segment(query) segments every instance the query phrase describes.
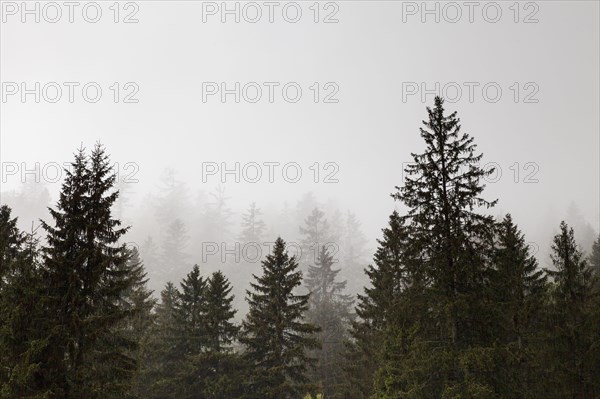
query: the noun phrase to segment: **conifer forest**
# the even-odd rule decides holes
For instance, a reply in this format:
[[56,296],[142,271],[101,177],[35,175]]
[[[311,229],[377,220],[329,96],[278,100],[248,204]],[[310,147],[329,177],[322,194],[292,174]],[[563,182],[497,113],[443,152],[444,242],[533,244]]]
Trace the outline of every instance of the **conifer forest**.
[[62,2],[2,0],[2,73],[0,225],[0,399],[600,399],[600,2],[573,2],[235,2],[173,1]]

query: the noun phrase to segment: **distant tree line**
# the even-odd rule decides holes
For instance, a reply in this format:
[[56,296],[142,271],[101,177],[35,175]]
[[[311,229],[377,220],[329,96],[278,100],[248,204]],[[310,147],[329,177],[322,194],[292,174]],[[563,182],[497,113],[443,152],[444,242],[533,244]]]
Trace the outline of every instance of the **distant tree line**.
[[[406,179],[392,195],[405,211],[391,213],[371,265],[365,270],[370,283],[357,298],[348,293],[348,281],[340,277],[341,269],[357,263],[364,244],[356,219],[348,214],[346,238],[338,236],[319,207],[311,207],[300,230],[302,247],[314,256],[297,260],[280,237],[256,269],[240,269],[248,310],[238,324],[232,283],[221,270],[205,273],[203,265],[193,265],[177,285],[167,281],[158,301],[149,288],[144,260],[158,256],[150,250],[129,248],[123,242],[128,229],[114,214],[120,201],[116,178],[104,148],[97,144],[90,153],[79,149],[66,175],[57,205],[49,210],[53,222],[41,222],[45,235],[43,242],[36,232],[22,232],[9,206],[0,206],[0,398],[57,399],[103,398],[186,399],[386,398],[501,399],[550,398],[592,399],[600,397],[600,236],[594,243],[590,254],[583,253],[575,239],[573,229],[563,222],[551,245],[552,269],[541,269],[511,214],[498,221],[485,213],[497,203],[484,197],[483,178],[492,171],[479,168],[481,157],[471,136],[462,132],[456,113],[446,114],[441,97],[436,99],[420,132],[426,146],[405,169]],[[183,220],[165,210],[160,214],[167,229],[162,262],[178,267],[184,262],[182,244],[186,235]],[[268,233],[259,208],[252,204],[244,217],[240,242],[259,242]],[[215,227],[227,213],[218,195],[211,210]],[[326,244],[350,240],[340,260]]]

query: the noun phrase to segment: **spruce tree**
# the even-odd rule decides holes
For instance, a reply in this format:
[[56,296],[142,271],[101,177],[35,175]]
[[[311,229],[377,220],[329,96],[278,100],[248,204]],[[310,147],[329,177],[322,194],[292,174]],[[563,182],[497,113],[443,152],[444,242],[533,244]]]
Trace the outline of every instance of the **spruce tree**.
[[232,308],[233,296],[231,295],[232,287],[224,275],[220,270],[213,273],[208,282],[205,295],[206,305],[206,319],[205,332],[207,340],[207,350],[210,352],[222,352],[230,349],[230,346],[237,336],[239,328],[234,325],[231,321],[237,311]]
[[300,227],[299,229],[302,236],[300,243],[302,254],[300,261],[302,266],[306,268],[309,264],[313,264],[317,260],[319,251],[322,246],[327,246],[328,248],[334,243],[331,236],[330,228],[324,213],[318,208],[314,208],[309,216],[304,221],[305,225]]
[[241,232],[238,237],[239,241],[237,250],[241,251],[240,262],[234,265],[235,273],[231,274],[236,291],[236,299],[239,298],[235,304],[236,308],[245,313],[247,310],[247,303],[243,300],[245,287],[252,278],[252,275],[260,272],[260,262],[262,255],[266,225],[262,219],[262,213],[253,201],[246,213],[242,215]]
[[17,229],[17,218],[11,218],[11,209],[3,205],[0,209],[0,250],[2,254],[0,258],[4,272],[2,278],[3,283],[0,289],[0,398],[17,398],[42,399],[51,394],[47,387],[37,382],[40,371],[40,364],[46,344],[40,325],[44,320],[45,312],[40,299],[44,293],[44,283],[41,273],[38,241],[34,233],[24,234]]
[[2,205],[0,208],[0,293],[3,285],[3,280],[11,264],[17,257],[25,241],[25,236],[17,227],[17,218],[11,218],[11,209],[6,205]]
[[180,285],[179,296],[176,307],[175,316],[175,327],[179,336],[179,347],[181,356],[193,356],[198,354],[207,346],[206,323],[207,306],[206,299],[206,281],[200,274],[199,265],[194,265],[193,269],[182,281]]
[[485,187],[481,180],[494,171],[482,169],[479,165],[483,154],[475,155],[476,146],[469,135],[461,132],[461,126],[456,112],[446,115],[441,97],[436,97],[434,109],[427,108],[429,118],[420,130],[427,148],[420,154],[412,153],[414,162],[405,168],[405,184],[392,196],[403,203],[408,209],[407,215],[403,216],[411,230],[413,253],[418,254],[424,259],[422,267],[426,270],[430,281],[429,293],[433,298],[431,312],[437,315],[436,324],[444,327],[433,331],[431,337],[420,336],[431,345],[421,357],[425,359],[429,354],[441,357],[436,362],[443,371],[438,383],[442,390],[434,396],[472,395],[471,389],[486,393],[488,388],[479,389],[476,383],[467,380],[467,372],[462,368],[468,361],[459,359],[461,355],[470,356],[465,349],[487,344],[493,340],[489,335],[490,310],[487,302],[480,299],[486,296],[486,283],[490,266],[491,246],[495,224],[493,218],[480,212],[494,205],[496,201],[487,201],[481,195]]
[[233,214],[227,203],[230,198],[225,195],[225,187],[219,186],[210,194],[212,201],[207,204],[202,219],[202,240],[206,242],[213,242],[219,245],[230,242],[231,237],[231,218]]
[[168,281],[161,293],[161,301],[156,305],[155,322],[151,329],[148,344],[148,349],[144,358],[144,365],[140,385],[141,397],[153,399],[175,399],[178,388],[178,380],[182,358],[179,332],[177,327],[177,310],[179,306],[179,293],[175,285]]
[[554,237],[551,258],[555,270],[545,270],[553,282],[552,293],[552,305],[550,339],[547,346],[551,356],[549,383],[547,397],[554,398],[571,398],[575,399],[593,397],[600,395],[600,386],[597,379],[598,373],[598,357],[597,340],[598,334],[597,319],[594,314],[597,310],[590,306],[593,302],[592,273],[575,240],[573,230],[563,221],[560,225],[560,232]]
[[314,336],[318,328],[303,321],[308,305],[309,295],[298,295],[293,292],[302,284],[302,274],[294,257],[289,257],[282,239],[278,238],[272,251],[263,262],[263,273],[260,277],[255,276],[255,282],[251,283],[252,290],[248,291],[247,298],[250,305],[250,310],[243,324],[243,333],[240,340],[246,347],[245,356],[252,371],[247,388],[247,398],[276,399],[298,398],[305,393],[307,380],[305,373],[313,362],[307,355],[307,351],[318,346]]
[[233,297],[231,293],[232,289],[228,281],[221,272],[217,271],[208,279],[205,290],[206,311],[205,320],[205,334],[206,346],[201,353],[188,358],[184,381],[189,387],[189,393],[185,398],[223,399],[238,398],[242,395],[245,367],[239,355],[233,352],[232,344],[237,337],[240,328],[233,324],[232,320],[236,312],[232,307]]
[[498,323],[494,328],[495,334],[501,345],[500,357],[506,362],[497,365],[501,371],[494,374],[496,391],[502,393],[504,397],[523,398],[528,397],[528,393],[534,390],[533,386],[541,376],[536,373],[536,352],[541,338],[540,331],[543,327],[543,318],[546,284],[546,277],[539,267],[536,259],[530,252],[524,236],[513,221],[511,215],[507,214],[498,227],[494,256],[494,270],[492,276],[493,293],[491,297]]
[[[120,221],[112,217],[111,209],[119,193],[113,190],[116,178],[103,147],[97,144],[88,159],[83,148],[77,152],[71,170],[67,170],[57,207],[50,210],[54,226],[42,221],[42,226],[47,232],[47,245],[44,250],[44,279],[48,285],[48,295],[44,298],[47,306],[48,345],[47,356],[41,368],[44,374],[40,377],[51,389],[55,397],[70,398],[92,398],[119,395],[121,383],[129,377],[136,363],[124,353],[132,343],[113,336],[114,328],[127,316],[127,312],[119,307],[119,299],[132,282],[122,266],[128,259],[126,246],[117,244],[127,229],[120,227]],[[97,370],[97,364],[108,364],[101,371]]]
[[316,338],[321,344],[321,348],[310,353],[316,358],[316,368],[310,374],[312,380],[318,383],[324,396],[333,398],[342,393],[341,388],[344,378],[339,367],[342,361],[343,345],[347,338],[347,329],[352,319],[351,309],[353,302],[351,296],[344,294],[347,281],[338,281],[337,276],[341,269],[333,269],[334,261],[325,246],[322,246],[317,261],[314,265],[309,266],[305,284],[310,293],[309,308],[307,312],[307,320],[321,329]]
[[189,267],[187,263],[189,256],[187,249],[189,242],[189,238],[185,224],[179,219],[174,219],[169,225],[162,243],[161,264],[161,272],[165,279],[175,276],[182,276]]
[[242,243],[255,243],[261,245],[264,234],[267,226],[261,218],[262,214],[261,210],[257,207],[255,202],[252,202],[248,210],[242,216],[242,231],[239,238]]
[[[419,275],[419,270],[414,267],[411,259],[409,246],[410,240],[410,231],[398,213],[395,211],[390,215],[388,227],[383,230],[383,238],[378,240],[379,246],[374,257],[374,265],[369,265],[365,271],[370,281],[370,286],[364,289],[364,294],[358,296],[358,303],[356,311],[359,318],[352,325],[351,333],[352,339],[348,345],[346,370],[350,384],[349,394],[357,398],[369,398],[374,392],[374,382],[377,374],[383,374],[382,368],[386,367],[382,350],[387,339],[391,338],[391,332],[394,322],[402,312],[398,307],[402,293],[412,286],[422,289],[422,279]],[[411,314],[418,314],[423,307],[416,300],[412,302]]]
[[132,248],[129,253],[129,257],[125,267],[126,273],[131,277],[131,284],[123,293],[121,300],[121,307],[129,312],[129,315],[115,333],[120,334],[130,341],[135,343],[135,347],[132,348],[130,356],[135,359],[135,364],[136,368],[133,374],[130,382],[129,395],[134,398],[143,397],[142,378],[145,372],[146,360],[149,351],[148,344],[152,327],[154,326],[155,318],[153,311],[157,301],[153,297],[153,292],[147,288],[148,280],[144,265],[136,248]]
[[344,265],[344,270],[342,271],[349,283],[347,288],[350,295],[355,295],[361,292],[363,286],[361,282],[367,261],[367,245],[368,241],[362,231],[360,222],[354,213],[348,211],[346,215],[343,240],[340,244],[340,258]]
[[591,267],[597,278],[597,281],[600,281],[600,234],[592,246],[592,249],[589,258],[590,267]]

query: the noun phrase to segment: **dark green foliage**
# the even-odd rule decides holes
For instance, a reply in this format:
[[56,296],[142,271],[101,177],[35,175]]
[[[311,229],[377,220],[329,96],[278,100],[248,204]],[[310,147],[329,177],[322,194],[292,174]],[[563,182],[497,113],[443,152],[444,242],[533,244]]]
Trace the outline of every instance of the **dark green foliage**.
[[539,269],[536,259],[530,254],[524,236],[515,225],[509,213],[498,226],[497,236],[493,258],[494,268],[492,275],[492,293],[491,298],[497,324],[492,330],[498,345],[491,354],[495,356],[496,367],[501,371],[494,374],[492,383],[496,391],[504,397],[524,398],[536,396],[531,394],[541,377],[538,354],[539,348],[540,332],[543,328],[544,312],[544,302],[546,298],[546,278],[543,271]]
[[19,398],[40,399],[51,393],[37,382],[43,351],[47,344],[39,325],[44,316],[44,310],[40,305],[39,299],[44,293],[37,239],[33,234],[25,235],[16,228],[16,218],[11,218],[11,210],[3,205],[0,209],[0,250],[2,254],[1,260],[3,268],[2,283],[0,287],[0,398]]
[[232,308],[233,297],[230,293],[232,289],[228,281],[222,273],[219,271],[212,274],[204,289],[205,314],[204,319],[204,346],[201,352],[187,357],[183,374],[183,381],[188,393],[180,397],[187,398],[227,399],[239,398],[243,390],[243,378],[246,372],[244,363],[240,356],[232,351],[232,344],[237,337],[239,329],[232,321],[236,311]]
[[[115,176],[103,148],[97,144],[90,155],[79,149],[64,181],[56,207],[49,210],[53,223],[41,222],[47,238],[41,247],[35,231],[26,234],[17,229],[17,221],[7,206],[0,206],[0,399],[297,399],[311,397],[355,399],[600,399],[600,236],[591,244],[595,231],[573,206],[570,217],[583,229],[578,236],[563,221],[552,245],[552,268],[542,271],[510,214],[498,223],[484,212],[496,203],[483,199],[483,178],[494,171],[481,169],[473,138],[461,132],[456,112],[446,116],[442,99],[437,97],[421,132],[426,147],[406,169],[406,182],[394,195],[404,213],[392,212],[367,274],[370,283],[359,296],[354,316],[347,282],[362,262],[366,242],[356,218],[349,213],[344,224],[341,212],[333,212],[330,225],[311,194],[298,204],[298,214],[305,223],[301,229],[304,279],[296,258],[289,256],[280,237],[247,290],[249,310],[241,327],[235,323],[234,286],[244,289],[252,267],[233,271],[239,284],[233,284],[219,271],[203,277],[199,265],[188,270],[188,224],[193,235],[219,244],[228,243],[231,214],[223,190],[219,188],[202,215],[203,226],[195,226],[196,216],[186,214],[186,188],[168,172],[157,209],[163,240],[145,243],[142,255],[122,244],[126,230],[112,212],[122,210]],[[254,202],[243,218],[241,242],[261,245],[266,227]],[[164,273],[160,281],[188,272],[179,287],[167,282],[158,304],[150,290],[142,256],[154,273]],[[278,230],[291,231],[296,225],[283,214],[278,220]],[[161,260],[155,248],[162,248]]]
[[26,239],[24,234],[17,229],[17,218],[11,218],[11,209],[5,205],[0,206],[0,290],[2,289],[4,278],[10,268],[11,264],[15,261],[19,254]]
[[44,249],[44,280],[48,286],[44,304],[46,308],[47,346],[40,379],[53,393],[53,397],[72,398],[102,398],[118,396],[128,389],[128,381],[136,368],[135,360],[128,354],[137,343],[115,333],[115,329],[129,316],[129,311],[120,307],[120,301],[123,294],[133,283],[124,266],[129,257],[128,250],[117,242],[128,229],[120,227],[120,222],[112,217],[111,209],[119,193],[112,191],[116,179],[103,148],[98,144],[88,158],[83,149],[79,150],[64,182],[56,209],[50,209],[54,227],[42,221],[42,225],[47,232],[47,245]]
[[207,340],[206,347],[207,352],[217,353],[229,351],[231,345],[238,335],[239,328],[231,322],[236,312],[232,307],[233,296],[231,294],[232,288],[222,272],[218,271],[213,273],[207,284],[205,296],[206,304],[206,311],[205,332]]
[[205,294],[206,282],[200,274],[199,266],[195,265],[190,273],[183,279],[179,293],[179,297],[175,309],[175,327],[179,338],[176,343],[180,356],[189,356],[198,354],[207,343],[206,334],[206,322],[205,324],[207,310],[205,298]]
[[176,316],[179,300],[179,293],[172,283],[168,282],[161,292],[161,301],[156,307],[155,316],[155,323],[151,328],[147,345],[148,349],[144,358],[144,365],[141,377],[141,397],[163,399],[176,398],[177,382],[179,366],[182,360],[181,350],[179,344],[181,338],[176,327],[177,315]]
[[575,241],[573,229],[568,227],[563,221],[560,226],[560,233],[555,236],[553,241],[551,257],[555,270],[547,270],[548,275],[552,278],[551,303],[551,314],[549,336],[549,342],[545,347],[551,360],[549,373],[551,390],[548,397],[557,398],[586,398],[595,397],[600,394],[600,384],[597,379],[599,370],[598,361],[600,352],[597,347],[598,331],[598,310],[594,303],[592,284],[593,280],[592,272],[577,245]]
[[243,324],[243,333],[240,340],[246,347],[245,356],[251,369],[251,375],[247,383],[247,398],[280,399],[297,398],[306,392],[308,379],[305,375],[308,367],[313,363],[305,352],[318,346],[314,336],[318,329],[313,325],[303,322],[304,315],[308,308],[309,295],[295,295],[294,290],[302,284],[302,274],[297,270],[298,266],[295,259],[288,256],[283,239],[277,238],[273,251],[263,262],[263,274],[255,277],[255,282],[251,284],[252,290],[248,292],[247,299],[250,305],[250,310]]
[[128,395],[133,398],[143,398],[142,376],[145,374],[145,359],[147,358],[149,349],[148,345],[151,331],[155,321],[155,316],[153,310],[156,304],[156,300],[152,296],[152,292],[147,287],[148,280],[144,265],[136,248],[133,248],[130,252],[128,261],[125,264],[125,271],[130,278],[131,283],[129,287],[123,292],[120,304],[121,308],[129,312],[129,316],[125,319],[117,329],[115,333],[136,344],[129,355],[135,359],[136,369],[130,383]]
[[408,236],[408,231],[398,213],[394,212],[389,218],[388,227],[383,230],[383,238],[378,240],[379,246],[375,252],[374,265],[371,265],[365,270],[372,286],[365,288],[365,295],[359,295],[356,310],[359,320],[353,323],[351,332],[352,340],[348,343],[347,362],[347,368],[351,390],[359,398],[369,398],[373,390],[373,382],[375,374],[381,363],[380,351],[384,341],[384,334],[387,330],[393,309],[402,289],[407,283],[405,269],[405,254]]
[[592,246],[592,250],[589,259],[590,266],[597,277],[600,279],[600,234]]
[[[415,163],[407,166],[405,183],[393,196],[408,208],[407,215],[402,217],[410,231],[409,257],[406,262],[412,264],[417,262],[420,270],[417,274],[427,284],[422,286],[427,297],[427,320],[421,320],[407,330],[419,329],[415,342],[420,352],[411,351],[416,362],[411,365],[411,383],[422,388],[413,397],[474,395],[472,390],[487,392],[486,383],[472,380],[460,355],[468,349],[488,344],[491,312],[485,299],[489,294],[486,289],[494,227],[494,219],[478,212],[494,205],[495,201],[490,202],[480,197],[485,187],[480,180],[493,171],[486,171],[478,166],[483,155],[475,155],[476,147],[471,136],[460,131],[460,124],[455,112],[445,116],[442,99],[436,96],[434,109],[427,108],[429,118],[420,132],[427,146],[422,154],[412,154]],[[385,387],[384,394],[389,396],[407,394],[415,389],[409,385],[395,392]]]

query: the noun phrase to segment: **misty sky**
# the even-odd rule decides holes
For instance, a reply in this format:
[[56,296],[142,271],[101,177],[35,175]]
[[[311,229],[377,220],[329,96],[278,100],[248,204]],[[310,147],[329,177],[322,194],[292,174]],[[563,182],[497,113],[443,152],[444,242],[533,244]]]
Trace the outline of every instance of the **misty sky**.
[[[322,200],[330,199],[357,213],[370,240],[377,238],[395,204],[389,195],[402,181],[402,165],[424,148],[418,129],[435,94],[421,98],[421,83],[433,90],[437,81],[449,97],[456,96],[455,87],[462,87],[462,96],[454,103],[446,101],[446,110],[457,111],[464,131],[473,135],[486,163],[493,162],[502,169],[502,177],[487,186],[486,197],[501,199],[493,214],[511,212],[524,231],[533,237],[546,237],[548,229],[556,228],[572,200],[598,232],[600,191],[599,2],[593,1],[520,2],[517,16],[511,2],[499,2],[502,16],[492,24],[495,10],[482,1],[469,22],[469,9],[461,5],[462,18],[453,24],[456,10],[440,7],[440,21],[436,24],[434,15],[421,15],[421,2],[367,1],[340,1],[320,4],[317,24],[312,2],[298,2],[303,16],[294,24],[283,19],[284,1],[274,10],[274,23],[268,23],[268,9],[259,2],[263,15],[261,21],[235,23],[231,14],[223,24],[220,12],[199,1],[141,1],[119,13],[120,20],[133,11],[139,23],[115,23],[111,2],[100,2],[102,17],[98,23],[87,23],[76,8],[72,24],[65,15],[56,23],[26,19],[3,1],[0,49],[2,89],[0,155],[4,173],[6,164],[68,162],[81,143],[89,148],[98,140],[105,144],[113,160],[121,165],[131,162],[139,166],[133,190],[138,202],[155,189],[164,167],[173,167],[193,191],[210,190],[221,182],[218,174],[202,182],[202,162],[225,162],[232,169],[235,163],[295,162],[301,166],[302,178],[296,184],[284,181],[281,166],[275,168],[274,183],[268,183],[265,166],[260,183],[235,182],[230,174],[224,185],[236,211],[255,200],[263,209],[289,202],[292,207],[304,192],[312,191]],[[73,103],[68,102],[66,87],[59,102],[34,101],[34,95],[6,94],[24,81],[32,89],[35,82],[78,82]],[[202,100],[204,82],[226,83],[229,88],[255,81],[264,91],[256,104],[230,95],[222,103],[220,93]],[[81,85],[95,81],[104,90],[98,103],[88,103],[82,98]],[[297,103],[285,101],[281,87],[291,82],[303,92]],[[326,162],[339,166],[338,183],[324,183]],[[2,191],[19,190],[21,177],[3,176]],[[122,98],[137,86],[136,103],[124,103]],[[266,82],[275,82],[274,103],[269,103]],[[316,184],[310,167],[317,161],[322,171]],[[114,103],[112,84],[118,81],[120,102]],[[492,103],[496,86],[502,89],[501,99]],[[59,182],[48,185],[53,195],[59,190]],[[491,83],[487,100],[481,88]],[[472,103],[466,81],[474,87]],[[289,7],[287,19],[293,19],[295,9]],[[318,82],[319,102],[313,101]],[[327,16],[338,23],[322,23]]]

